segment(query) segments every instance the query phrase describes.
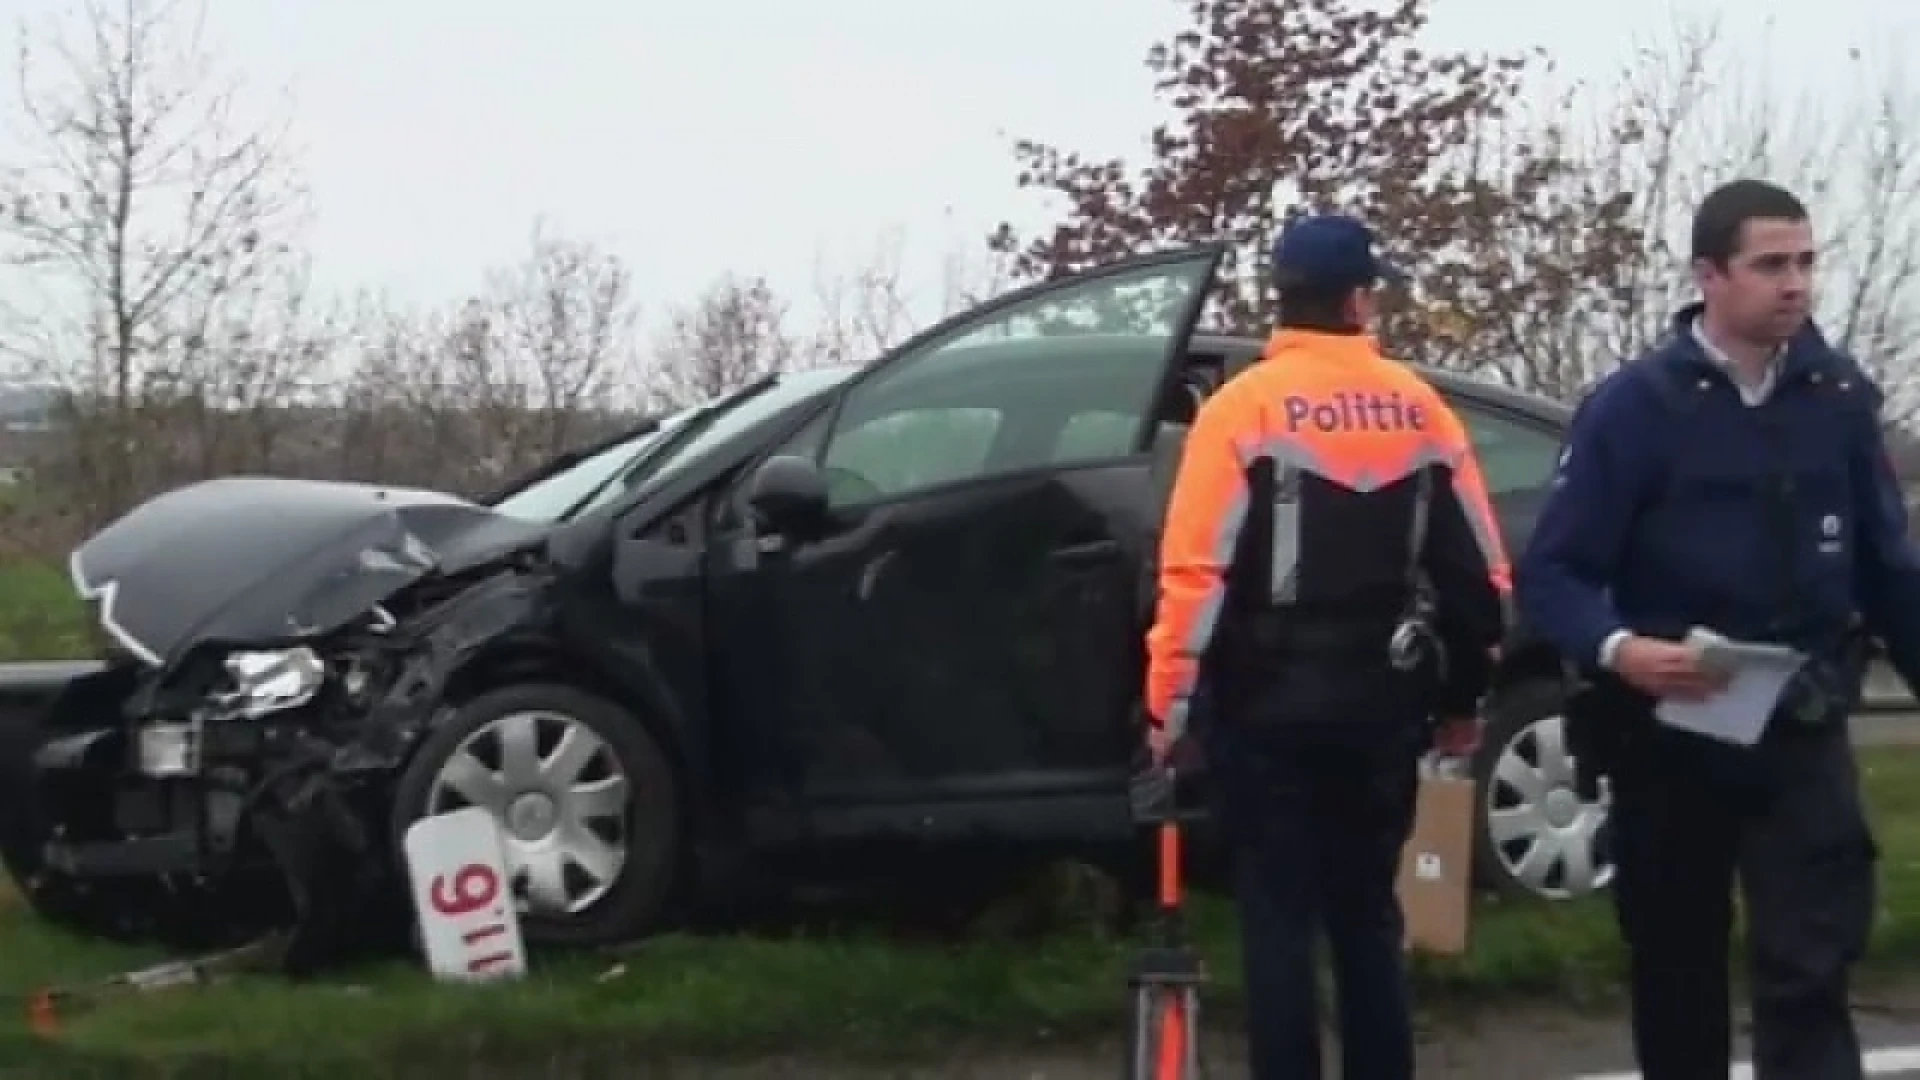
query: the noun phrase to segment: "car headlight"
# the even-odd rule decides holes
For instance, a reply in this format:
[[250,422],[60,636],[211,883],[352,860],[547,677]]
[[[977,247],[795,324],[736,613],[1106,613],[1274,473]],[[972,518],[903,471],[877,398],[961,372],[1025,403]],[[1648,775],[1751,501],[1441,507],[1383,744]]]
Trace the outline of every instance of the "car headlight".
[[313,649],[305,647],[281,650],[234,652],[225,657],[225,666],[234,687],[221,696],[221,704],[247,718],[256,718],[303,705],[312,699],[325,682],[326,664]]

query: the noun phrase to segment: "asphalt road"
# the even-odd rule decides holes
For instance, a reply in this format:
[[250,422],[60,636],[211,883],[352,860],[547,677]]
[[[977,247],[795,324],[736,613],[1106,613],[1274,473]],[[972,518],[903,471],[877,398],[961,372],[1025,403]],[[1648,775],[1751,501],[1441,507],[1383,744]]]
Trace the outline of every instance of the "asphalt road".
[[[1863,1043],[1863,1062],[1867,1076],[1920,1078],[1920,1010],[1916,1010],[1920,996],[1908,990],[1897,1002],[1877,1000],[1864,993],[1856,1003],[1856,1017]],[[1558,1080],[1639,1080],[1640,1074],[1633,1069],[1626,1049],[1624,1027],[1615,1023],[1614,1046],[1575,1051],[1578,1056],[1592,1055],[1592,1061],[1579,1061],[1574,1057],[1563,1059],[1566,1063],[1533,1075]],[[1729,1080],[1755,1080],[1751,1064],[1741,1059],[1732,1071]],[[1736,1053],[1744,1056],[1749,1047],[1743,1031]],[[1475,1071],[1473,1075],[1508,1075]],[[1454,1074],[1443,1072],[1439,1075],[1451,1078]],[[1470,1073],[1460,1072],[1461,1080]]]
[[[1424,1080],[1640,1080],[1632,1062],[1627,1025],[1624,1016],[1579,1014],[1552,1008],[1514,1010],[1509,1008],[1471,1018],[1433,1018],[1421,1040],[1417,1073]],[[1868,1076],[1920,1078],[1920,987],[1910,990],[1857,994],[1856,1015],[1865,1048],[1864,1059]],[[983,1065],[982,1071],[950,1075],[1017,1077],[1029,1080],[1086,1080],[1113,1075],[1112,1057],[1103,1052],[1082,1060],[1005,1060]],[[1238,1077],[1247,1075],[1237,1035],[1221,1032],[1208,1042],[1205,1077]],[[1737,1059],[1748,1053],[1744,1016],[1738,1016]],[[1739,1060],[1728,1080],[1753,1080],[1751,1065]],[[1329,1038],[1329,1075],[1336,1074],[1337,1048]],[[949,1075],[928,1071],[927,1078]]]
[[[1416,1073],[1425,1080],[1640,1080],[1631,1060],[1624,1017],[1582,1014],[1547,1008],[1505,1009],[1475,1018],[1432,1018],[1421,1038]],[[1120,1074],[1121,1046],[1115,1040],[1098,1046],[1038,1052],[973,1052],[957,1047],[940,1061],[876,1068],[775,1059],[715,1068],[708,1066],[685,1073],[720,1080],[761,1080],[778,1076],[792,1080],[963,1080],[1108,1080]],[[1863,1059],[1868,1076],[1920,1080],[1920,994],[1919,990],[1859,995],[1855,1012],[1866,1048]],[[1203,1080],[1244,1077],[1248,1074],[1238,1032],[1213,1029],[1203,1041]],[[1338,1041],[1328,1035],[1326,1064],[1329,1075],[1337,1075]],[[1728,1080],[1754,1080],[1751,1065],[1739,1060]],[[1743,1057],[1748,1049],[1741,1029],[1735,1053]],[[670,1067],[663,1075],[683,1075]]]
[[1873,712],[1856,714],[1853,720],[1853,728],[1856,745],[1920,745],[1920,712]]

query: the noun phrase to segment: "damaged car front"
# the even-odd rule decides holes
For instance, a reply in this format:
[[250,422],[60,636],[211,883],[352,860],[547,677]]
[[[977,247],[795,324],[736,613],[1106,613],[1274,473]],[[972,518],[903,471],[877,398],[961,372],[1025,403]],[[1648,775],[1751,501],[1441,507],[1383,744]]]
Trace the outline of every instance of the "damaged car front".
[[[606,649],[604,557],[616,519],[625,531],[738,454],[766,419],[821,400],[848,372],[836,369],[762,378],[715,400],[561,458],[500,496],[472,501],[440,493],[347,483],[240,476],[190,485],[144,503],[91,538],[72,555],[73,584],[91,603],[109,654],[99,670],[69,680],[40,715],[26,782],[0,789],[0,854],[39,912],[90,934],[211,946],[291,928],[290,968],[328,963],[359,948],[401,944],[411,923],[399,838],[414,819],[461,805],[485,805],[501,824],[506,860],[529,944],[616,941],[649,921],[674,881],[677,830],[669,762],[635,698],[568,685]],[[627,651],[610,680],[640,678],[648,662]],[[625,623],[631,648],[646,652],[647,627]],[[644,573],[699,573],[671,558]]]
[[541,544],[553,527],[610,497],[690,413],[646,422],[553,460],[492,497],[475,502],[431,491],[269,477],[225,477],[164,493],[110,524],[71,554],[72,584],[92,607],[103,663],[61,684],[23,744],[7,747],[0,856],[39,914],[89,935],[187,945],[222,945],[273,928],[296,927],[289,965],[315,961],[371,927],[405,927],[390,813],[396,771],[443,704],[444,683],[474,649],[537,623],[550,570]]
[[320,937],[393,897],[385,806],[394,770],[431,719],[442,681],[463,649],[529,617],[540,600],[539,549],[548,526],[451,496],[425,491],[278,478],[234,477],[200,483],[159,496],[111,524],[72,553],[70,574],[112,643],[103,669],[70,682],[45,717],[46,738],[33,758],[35,816],[46,824],[46,841],[23,885],[39,907],[98,934],[214,942],[279,923]]

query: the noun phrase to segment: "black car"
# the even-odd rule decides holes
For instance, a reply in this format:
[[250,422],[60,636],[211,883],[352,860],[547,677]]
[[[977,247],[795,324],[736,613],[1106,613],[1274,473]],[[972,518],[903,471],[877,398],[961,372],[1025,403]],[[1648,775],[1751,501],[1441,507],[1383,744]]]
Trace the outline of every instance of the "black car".
[[[97,932],[182,935],[288,917],[359,925],[359,905],[394,901],[399,834],[419,817],[476,803],[493,809],[505,834],[530,942],[587,945],[632,937],[731,885],[878,874],[949,891],[1024,858],[1134,859],[1142,849],[1128,808],[1155,540],[1179,441],[1198,401],[1260,353],[1261,339],[1193,333],[1223,248],[1206,246],[1141,257],[1005,295],[934,327],[867,366],[783,374],[567,459],[485,505],[431,492],[258,477],[219,479],[161,495],[110,525],[73,553],[72,576],[116,646],[93,666],[0,672],[0,705],[56,695],[0,758],[0,854],[42,911]],[[1600,808],[1577,799],[1558,718],[1560,661],[1522,633],[1506,649],[1477,773],[1485,799],[1479,864],[1493,884],[1550,897],[1605,885]],[[1433,370],[1472,433],[1510,546],[1523,540],[1554,467],[1567,410],[1557,404]]]

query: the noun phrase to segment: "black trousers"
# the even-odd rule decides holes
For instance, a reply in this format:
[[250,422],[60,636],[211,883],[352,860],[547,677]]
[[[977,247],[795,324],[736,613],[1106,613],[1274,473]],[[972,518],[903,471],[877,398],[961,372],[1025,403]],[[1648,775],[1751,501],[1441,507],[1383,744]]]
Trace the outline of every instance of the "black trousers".
[[1417,714],[1374,691],[1371,710],[1365,693],[1355,694],[1354,710],[1295,712],[1282,722],[1268,707],[1223,708],[1209,743],[1209,766],[1222,833],[1231,848],[1241,925],[1252,1080],[1306,1080],[1323,1076],[1315,960],[1316,932],[1323,928],[1331,948],[1341,1042],[1342,1076],[1349,1080],[1408,1080],[1413,1070],[1412,1016],[1403,945],[1405,921],[1394,890],[1400,855],[1412,827],[1426,728]]
[[1848,971],[1865,949],[1876,899],[1876,845],[1861,804],[1853,750],[1844,725],[1816,733],[1772,731],[1752,750],[1726,746],[1686,733],[1646,728],[1614,765],[1611,821],[1618,869],[1614,897],[1619,924],[1630,953],[1633,1041],[1644,1080],[1691,1080],[1728,1075],[1731,1055],[1729,953],[1736,877],[1741,888],[1749,949],[1754,1064],[1758,1080],[1853,1080],[1862,1076],[1861,1053],[1848,1005]]

